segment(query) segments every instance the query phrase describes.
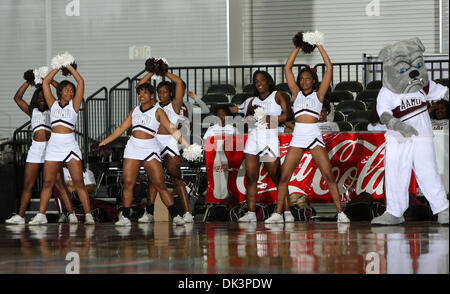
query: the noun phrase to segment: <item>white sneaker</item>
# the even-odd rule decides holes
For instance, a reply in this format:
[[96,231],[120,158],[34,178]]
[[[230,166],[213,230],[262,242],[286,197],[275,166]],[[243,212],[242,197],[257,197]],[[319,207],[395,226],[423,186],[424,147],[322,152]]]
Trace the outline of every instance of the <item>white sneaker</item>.
[[119,215],[119,220],[116,222],[115,223],[116,226],[131,226],[131,222],[126,216],[125,218],[121,212]]
[[177,216],[172,219],[174,220],[172,220],[175,225],[184,225],[185,223],[185,222],[181,216],[177,215]]
[[149,214],[145,209],[143,216],[142,217],[138,219],[138,223],[149,223],[153,222],[153,215]]
[[183,216],[183,221],[184,219],[185,223],[193,223],[194,221],[194,217],[190,212],[186,212]]
[[15,224],[20,225],[25,224],[25,219],[19,215],[17,214],[14,215],[10,218],[5,221],[6,224]]
[[294,217],[290,211],[285,211],[284,214],[284,222],[287,223],[291,223],[295,222],[295,218]]
[[32,218],[28,224],[31,225],[36,225],[47,224],[48,222],[45,214],[39,213],[37,215]]
[[274,212],[276,213],[272,213],[272,214],[269,218],[264,221],[265,224],[278,223],[282,223],[284,222],[283,217],[281,214]]
[[75,214],[76,213],[71,213],[73,214],[69,214],[69,223],[73,224],[77,224],[78,223],[78,219]]
[[337,215],[337,222],[340,223],[350,223],[350,219],[348,218],[344,212],[342,212]]
[[62,213],[59,218],[57,223],[67,223],[67,217],[65,213]]
[[251,213],[247,212],[245,215],[238,219],[238,222],[257,222],[256,214],[255,213]]
[[95,221],[92,215],[93,214],[87,213],[89,214],[85,214],[85,220],[84,224],[87,225],[94,225],[95,223]]

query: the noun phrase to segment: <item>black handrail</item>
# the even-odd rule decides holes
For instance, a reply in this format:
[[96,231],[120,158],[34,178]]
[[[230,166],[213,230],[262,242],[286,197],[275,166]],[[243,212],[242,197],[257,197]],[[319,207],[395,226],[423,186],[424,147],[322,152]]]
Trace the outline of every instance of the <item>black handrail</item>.
[[[130,111],[132,107],[131,96],[132,91],[131,88],[131,81],[130,77],[126,77],[120,81],[110,88],[108,98],[108,108],[107,125],[107,129],[110,130],[111,126],[111,103],[112,96],[115,90],[128,90],[128,103],[129,107],[128,111]],[[119,88],[120,85],[126,81],[128,81],[128,88],[124,88],[120,89]]]

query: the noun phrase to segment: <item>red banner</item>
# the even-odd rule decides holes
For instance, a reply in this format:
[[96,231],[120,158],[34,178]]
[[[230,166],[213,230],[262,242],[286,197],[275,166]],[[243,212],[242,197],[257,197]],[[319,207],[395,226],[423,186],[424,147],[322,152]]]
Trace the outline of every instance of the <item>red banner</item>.
[[[331,133],[322,135],[332,166],[332,171],[335,177],[341,197],[341,201],[345,203],[350,201],[362,192],[368,192],[375,198],[383,198],[385,137],[383,133]],[[209,137],[205,145],[205,156],[208,184],[205,202],[210,203],[219,203],[230,195],[234,195],[240,203],[244,201],[246,196],[245,164],[243,150],[247,135],[237,135],[235,136],[223,136]],[[333,203],[327,185],[309,151],[306,151],[291,178],[289,185],[289,193],[297,193],[307,195],[310,203]],[[264,168],[262,166],[258,182],[257,202],[277,202],[277,188]],[[281,165],[287,152],[292,134],[279,134]],[[414,176],[412,176],[410,192],[417,194],[417,186]]]

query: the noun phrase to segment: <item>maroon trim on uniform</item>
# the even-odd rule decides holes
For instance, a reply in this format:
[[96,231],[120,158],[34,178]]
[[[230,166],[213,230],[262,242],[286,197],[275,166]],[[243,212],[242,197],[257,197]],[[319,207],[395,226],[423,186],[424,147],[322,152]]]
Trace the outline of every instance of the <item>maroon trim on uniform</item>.
[[148,161],[146,160],[148,159],[155,155],[159,160],[160,161],[161,161],[161,157],[155,152],[152,152],[151,154],[144,159],[144,161]]
[[37,128],[42,127],[46,128],[50,130],[51,130],[51,126],[50,128],[49,126],[42,124],[39,125],[33,128],[32,132],[34,132]]
[[167,151],[167,153],[171,153],[170,152],[174,155],[171,156],[178,156],[172,149],[167,146],[160,152],[160,153],[162,157],[165,157],[164,153]]
[[81,161],[81,159],[75,152],[71,151],[67,157],[66,155],[66,158],[62,161],[65,162],[66,162],[66,161],[72,154],[76,157]]
[[62,108],[64,108],[70,104],[70,103],[69,101],[66,105],[62,106],[60,100],[58,100],[58,105]]
[[255,155],[260,156],[260,154],[261,154],[265,151],[267,150],[270,154],[271,152],[272,157],[277,157],[274,152],[269,148],[271,147],[266,146],[266,147]]
[[316,115],[320,116],[320,114],[316,112],[309,109],[300,109],[302,110],[297,110],[299,111],[295,112],[294,116],[298,116],[296,115],[304,111],[312,113]]
[[56,123],[60,122],[70,125],[72,127],[74,127],[74,125],[68,122],[61,119],[60,120],[52,121],[51,123],[52,125]]
[[311,147],[317,142],[322,145],[322,147],[326,148],[325,147],[325,144],[317,138],[315,138],[311,144],[307,147],[304,149],[310,149],[310,147]]
[[403,122],[408,120],[426,111],[427,111],[426,107],[423,111],[418,112],[418,113],[413,115],[410,117],[403,120],[401,121]]
[[143,113],[144,113],[152,109],[154,106],[151,107],[144,111],[142,108],[142,104],[139,108],[139,110]]
[[139,127],[147,130],[153,133],[157,133],[155,131],[147,127],[140,125],[135,125],[137,126],[133,126],[132,129],[132,130]]
[[422,103],[418,105],[411,107],[403,111],[400,111],[400,107],[402,106],[398,106],[392,110],[393,114],[394,117],[399,118],[400,118],[421,108],[424,107],[426,107],[426,103],[422,101]]

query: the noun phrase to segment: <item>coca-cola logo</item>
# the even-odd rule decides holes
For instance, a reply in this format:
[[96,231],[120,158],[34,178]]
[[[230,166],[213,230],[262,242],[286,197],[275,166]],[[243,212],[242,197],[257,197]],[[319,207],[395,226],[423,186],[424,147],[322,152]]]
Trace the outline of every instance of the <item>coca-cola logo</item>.
[[[375,195],[381,196],[383,192],[384,168],[383,162],[384,156],[385,142],[378,146],[368,140],[351,138],[339,142],[327,152],[333,166],[332,171],[338,186],[339,192],[343,197],[344,202],[350,201],[349,190],[354,189],[354,193],[358,194],[365,192]],[[297,193],[309,195],[312,193],[318,196],[323,196],[329,193],[328,186],[322,175],[320,170],[315,163],[310,152],[305,152],[298,166],[292,175],[289,185],[289,193]],[[258,194],[264,193],[268,191],[277,190],[266,170],[261,166],[259,173],[258,188]],[[244,168],[244,161],[240,168],[236,183],[238,191],[244,195],[246,194],[246,187],[244,179],[246,172],[241,170]],[[289,144],[282,144],[280,148],[281,158],[281,164],[283,163],[286,155]]]

